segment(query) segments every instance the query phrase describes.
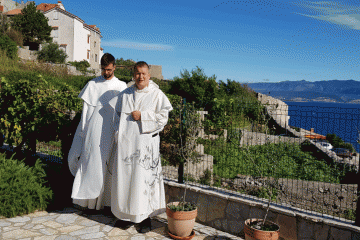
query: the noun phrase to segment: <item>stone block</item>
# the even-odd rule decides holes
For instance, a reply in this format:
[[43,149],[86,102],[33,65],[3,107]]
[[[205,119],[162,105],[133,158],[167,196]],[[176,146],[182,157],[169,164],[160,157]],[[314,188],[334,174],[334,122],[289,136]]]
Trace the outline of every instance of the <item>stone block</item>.
[[251,207],[250,210],[249,217],[247,218],[254,218],[263,219],[265,216],[265,210],[257,207]]
[[[277,223],[278,219],[278,213],[276,213],[272,211],[269,210],[267,217],[267,220],[270,221]],[[266,212],[266,208],[264,211]]]
[[324,224],[318,223],[314,225],[314,233],[315,239],[320,240],[325,240],[330,238],[328,238],[330,226]]
[[198,202],[198,197],[199,199],[200,194],[199,192],[191,191],[188,190],[186,196],[186,200],[187,202],[196,203]]
[[337,239],[346,240],[350,240],[352,236],[350,235],[352,235],[350,231],[346,231],[333,227],[331,227],[329,237],[328,239]]
[[314,224],[301,218],[298,218],[297,221],[297,228],[298,238],[299,240],[306,239],[312,239],[314,235]]
[[218,219],[214,221],[214,226],[216,229],[223,230],[222,227],[221,220]]
[[166,194],[170,196],[170,198],[172,198],[178,196],[179,196],[180,192],[180,188],[172,186],[168,186],[170,187],[168,188]]
[[243,204],[238,202],[234,202],[230,201],[227,206],[226,211],[227,218],[232,219],[238,219],[245,220],[249,217],[250,207],[249,205]]
[[222,228],[223,229],[225,230],[223,231],[227,231],[228,227],[228,220],[227,219],[223,219],[221,220]]
[[291,217],[280,214],[278,216],[277,222],[280,227],[280,237],[290,240],[297,240],[296,217]]
[[354,240],[360,240],[360,233],[358,232],[352,232],[352,236],[351,239]]
[[209,202],[206,196],[207,195],[201,195],[199,196],[197,204],[198,206],[198,210],[197,219],[195,220],[205,223],[207,220],[206,215],[208,211],[208,208]]
[[209,196],[208,199],[208,208],[207,221],[212,221],[216,219],[223,218],[225,217],[225,211],[227,204],[227,200],[219,198],[220,197]]
[[229,221],[228,223],[228,227],[227,232],[231,234],[237,235],[243,230],[245,222],[243,221]]

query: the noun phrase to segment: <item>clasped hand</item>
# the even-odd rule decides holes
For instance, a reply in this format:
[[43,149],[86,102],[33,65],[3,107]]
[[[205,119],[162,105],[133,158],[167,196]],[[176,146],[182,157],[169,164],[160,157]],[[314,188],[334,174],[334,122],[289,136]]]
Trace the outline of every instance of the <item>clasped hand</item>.
[[133,111],[131,114],[134,120],[136,121],[141,120],[141,112],[139,111]]

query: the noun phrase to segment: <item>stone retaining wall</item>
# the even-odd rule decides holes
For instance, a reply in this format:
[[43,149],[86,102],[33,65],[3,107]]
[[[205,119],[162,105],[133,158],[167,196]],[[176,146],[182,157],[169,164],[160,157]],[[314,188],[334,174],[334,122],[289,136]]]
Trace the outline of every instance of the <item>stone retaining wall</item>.
[[[188,186],[186,197],[186,201],[198,204],[198,215],[196,221],[198,222],[229,233],[243,237],[244,221],[249,218],[264,218],[266,207],[266,202],[251,198],[248,196],[231,191],[210,189],[208,186]],[[316,214],[307,213],[299,209],[272,204],[267,219],[280,225],[280,239],[298,240],[303,239],[336,239],[341,240],[356,239],[360,239],[360,227],[353,226],[353,222],[333,219],[329,216],[323,216]],[[165,180],[166,202],[178,201],[180,196],[183,196],[184,190],[184,184],[179,184],[170,180]]]
[[18,48],[18,54],[19,58],[26,60],[35,61],[37,60],[37,51],[29,50],[29,47],[27,46],[25,46],[21,48]]

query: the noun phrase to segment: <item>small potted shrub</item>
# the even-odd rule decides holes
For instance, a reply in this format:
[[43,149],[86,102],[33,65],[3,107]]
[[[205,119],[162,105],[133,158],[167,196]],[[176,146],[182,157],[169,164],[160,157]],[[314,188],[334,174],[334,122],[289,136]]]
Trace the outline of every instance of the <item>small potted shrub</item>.
[[[273,222],[267,220],[267,218],[270,207],[271,202],[274,195],[274,190],[279,188],[278,179],[275,173],[275,177],[271,179],[270,177],[266,178],[264,183],[264,187],[267,192],[268,196],[268,201],[265,215],[263,219],[252,218],[245,220],[244,228],[245,238],[247,240],[278,240],[280,235],[280,229],[279,225]],[[247,157],[251,160],[256,168],[261,179],[265,179],[262,173],[261,168],[257,164],[250,153],[249,146],[245,147]],[[268,123],[269,119],[266,119],[265,113],[262,112],[263,122]],[[272,158],[275,171],[277,169],[276,160]],[[266,135],[269,133],[266,129]]]
[[[199,134],[201,121],[195,108],[192,104],[182,105],[180,106],[179,117],[179,124],[180,129],[178,129],[179,142],[177,143],[180,148],[176,155],[176,159],[183,159],[178,165],[185,164],[188,162],[196,162],[198,154],[196,153],[197,138]],[[185,187],[184,194],[181,201],[167,203],[166,210],[168,221],[168,225],[169,235],[173,238],[187,240],[192,238],[195,234],[193,229],[197,215],[197,207],[195,203],[186,202],[186,191],[188,187],[188,182],[185,178]],[[186,174],[186,178],[190,175]]]
[[168,226],[169,234],[172,238],[179,239],[188,239],[192,238],[195,234],[193,230],[194,225],[197,214],[197,206],[194,204],[188,202],[184,202],[180,201],[181,202],[172,202],[168,204],[167,203],[166,212],[168,220]]

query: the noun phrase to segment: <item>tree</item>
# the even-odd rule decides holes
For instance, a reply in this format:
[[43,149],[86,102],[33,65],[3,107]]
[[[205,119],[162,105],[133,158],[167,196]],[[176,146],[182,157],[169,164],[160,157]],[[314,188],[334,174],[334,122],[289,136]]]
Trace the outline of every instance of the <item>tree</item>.
[[197,68],[190,71],[186,70],[180,72],[180,77],[175,77],[171,84],[171,88],[170,93],[178,95],[186,99],[187,102],[194,102],[197,108],[203,108],[207,110],[211,109],[213,99],[217,97],[218,93],[218,86],[215,75],[210,77],[206,76],[203,69],[199,67],[195,67]]
[[0,30],[2,34],[5,34],[8,30],[10,26],[10,23],[7,17],[8,16],[3,15],[5,14],[0,14]]
[[44,61],[49,62],[60,63],[64,63],[67,56],[67,54],[61,49],[60,49],[58,44],[53,42],[52,43],[46,44],[38,53],[38,59]]
[[13,17],[13,22],[12,24],[14,28],[22,32],[24,39],[24,45],[28,45],[32,43],[39,44],[43,42],[49,42],[53,39],[50,36],[52,29],[52,27],[48,25],[48,20],[40,11],[36,9],[35,3],[32,2],[22,10],[22,14],[17,15]]
[[18,49],[15,42],[12,40],[6,35],[0,32],[0,50],[5,51],[7,56],[12,59],[18,58],[17,57],[17,53]]

